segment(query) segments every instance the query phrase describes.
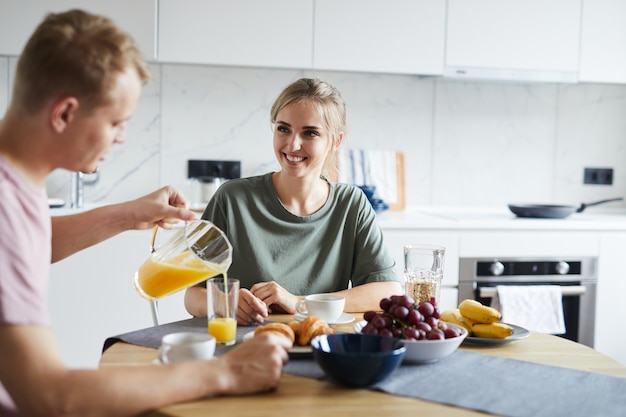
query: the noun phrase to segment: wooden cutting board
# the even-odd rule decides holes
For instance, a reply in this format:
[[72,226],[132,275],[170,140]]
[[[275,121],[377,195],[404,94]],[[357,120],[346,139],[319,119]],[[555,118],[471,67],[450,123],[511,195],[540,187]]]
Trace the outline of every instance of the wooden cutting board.
[[401,152],[396,152],[396,166],[397,188],[398,201],[390,206],[390,209],[396,211],[401,211],[405,210],[406,206],[405,185],[405,163],[404,154]]

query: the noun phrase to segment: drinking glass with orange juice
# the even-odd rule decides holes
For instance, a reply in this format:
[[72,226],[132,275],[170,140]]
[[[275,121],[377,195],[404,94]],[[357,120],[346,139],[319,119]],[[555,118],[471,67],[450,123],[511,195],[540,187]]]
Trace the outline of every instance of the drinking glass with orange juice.
[[223,232],[209,221],[203,220],[194,220],[186,223],[184,227],[164,232],[164,244],[156,245],[157,227],[152,236],[152,254],[139,269],[135,275],[134,284],[137,291],[143,298],[152,301],[175,293],[204,281],[211,277],[221,274],[225,276],[232,260],[232,246]]
[[225,273],[224,276],[211,278],[207,282],[207,304],[208,326],[208,332],[216,338],[217,343],[225,345],[233,345],[236,341],[236,337],[237,323],[236,318],[239,288],[240,284],[238,279],[227,278]]

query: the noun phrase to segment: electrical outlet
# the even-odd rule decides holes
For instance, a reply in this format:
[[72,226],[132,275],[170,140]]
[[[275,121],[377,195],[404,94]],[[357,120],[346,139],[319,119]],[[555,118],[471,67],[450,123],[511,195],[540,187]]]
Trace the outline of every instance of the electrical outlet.
[[584,168],[584,184],[607,185],[613,185],[613,168]]

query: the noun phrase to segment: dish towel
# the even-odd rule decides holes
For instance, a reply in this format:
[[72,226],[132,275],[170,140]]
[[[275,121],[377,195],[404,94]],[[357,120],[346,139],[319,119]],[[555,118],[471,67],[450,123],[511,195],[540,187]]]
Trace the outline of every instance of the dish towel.
[[339,172],[338,182],[359,185],[371,185],[376,186],[376,197],[389,204],[397,203],[399,199],[398,180],[396,174],[396,151],[388,150],[375,150],[351,149],[344,151],[340,151],[338,164]]
[[499,310],[502,314],[502,322],[518,325],[529,330],[551,334],[565,334],[565,327],[562,300],[561,287],[556,285],[540,285],[536,286],[530,285],[523,286],[505,285],[496,287],[496,294],[492,299],[491,306]]

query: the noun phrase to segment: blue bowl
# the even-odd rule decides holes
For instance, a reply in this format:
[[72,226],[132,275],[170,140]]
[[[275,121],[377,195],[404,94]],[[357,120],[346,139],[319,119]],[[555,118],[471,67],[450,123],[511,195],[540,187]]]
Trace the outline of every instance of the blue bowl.
[[322,335],[314,338],[311,343],[314,358],[327,375],[334,380],[342,384],[355,387],[362,387],[372,385],[385,379],[396,370],[403,360],[406,350],[405,344],[398,339],[374,335],[344,333],[340,334]]

